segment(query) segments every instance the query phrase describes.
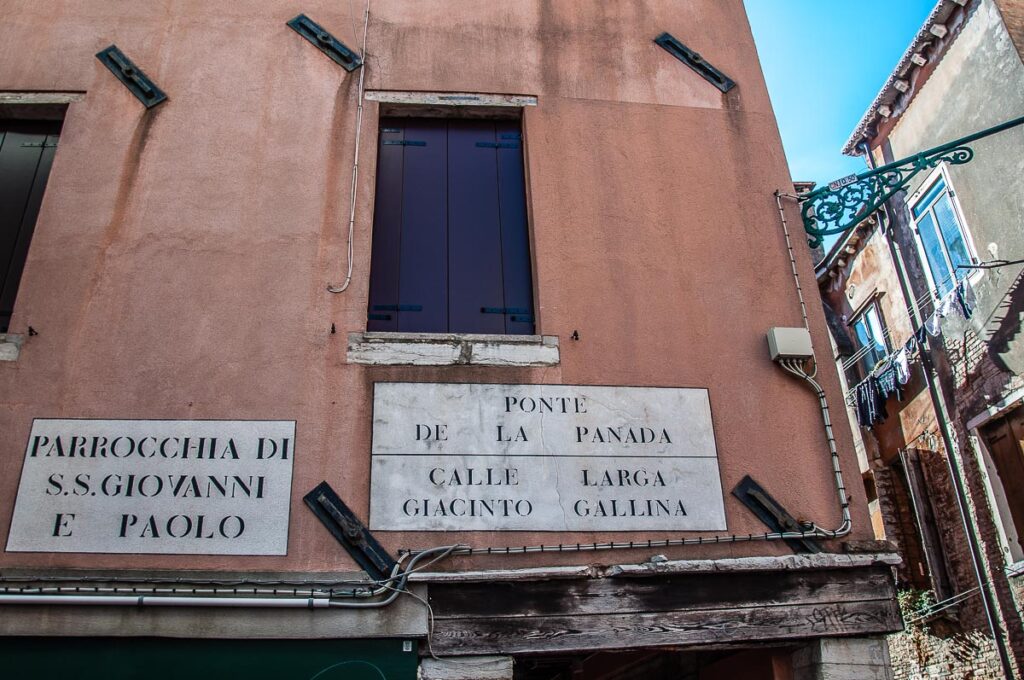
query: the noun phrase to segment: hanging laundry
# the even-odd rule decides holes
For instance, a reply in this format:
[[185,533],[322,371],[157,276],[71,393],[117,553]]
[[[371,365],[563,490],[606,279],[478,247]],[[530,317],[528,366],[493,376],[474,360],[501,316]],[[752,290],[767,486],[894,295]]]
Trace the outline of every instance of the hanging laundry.
[[899,386],[897,374],[897,371],[894,365],[890,365],[879,373],[875,379],[877,383],[879,393],[884,401],[894,394],[898,400],[902,400],[902,391]]
[[956,303],[957,295],[957,287],[947,293],[940,299],[935,308],[935,314],[943,318],[950,315],[953,310]]
[[970,319],[973,313],[974,308],[976,305],[976,297],[972,286],[967,278],[960,282],[956,288],[956,297],[962,311],[966,319]]
[[906,352],[908,359],[912,356],[914,352],[917,348],[919,344],[915,333],[910,336],[905,343],[902,349]]
[[923,351],[927,350],[927,333],[926,326],[924,324],[914,332],[913,338],[916,343]]
[[887,416],[885,408],[885,400],[881,395],[876,378],[870,377],[857,386],[855,398],[857,409],[857,416],[859,424],[864,427],[871,427],[875,424],[884,420]]
[[925,323],[922,329],[930,335],[934,337],[939,335],[941,332],[941,327],[942,317],[937,310]]
[[[909,361],[909,357],[910,353],[905,346],[897,351],[892,360],[896,378],[900,385],[904,385],[908,383],[910,378]],[[908,342],[909,345],[913,341],[913,337]]]

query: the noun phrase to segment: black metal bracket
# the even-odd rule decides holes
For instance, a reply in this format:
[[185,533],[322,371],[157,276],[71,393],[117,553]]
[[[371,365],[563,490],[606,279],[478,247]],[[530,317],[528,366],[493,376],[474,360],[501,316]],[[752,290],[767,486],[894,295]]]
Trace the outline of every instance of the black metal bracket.
[[418,312],[423,310],[423,306],[418,304],[381,304],[379,305],[373,305],[372,309],[375,311],[395,311]]
[[476,142],[475,147],[503,149],[519,149],[519,142],[509,141],[507,142]]
[[724,93],[733,88],[737,84],[731,79],[712,65],[704,60],[700,54],[690,49],[669,33],[664,32],[653,41],[692,69]]
[[376,540],[368,530],[337,495],[328,483],[323,481],[303,498],[306,504],[363,570],[374,580],[385,580],[391,577],[396,561]]
[[[767,526],[775,532],[796,532],[803,531],[804,527],[791,515],[762,487],[747,474],[733,490],[732,494]],[[796,553],[819,553],[823,550],[818,541],[811,539],[783,539]]]
[[362,58],[347,46],[305,15],[301,13],[286,24],[318,48],[334,61],[350,72],[362,65]]
[[512,307],[481,307],[481,313],[490,314],[516,314],[527,315],[531,314],[531,310],[526,308]]
[[167,100],[167,96],[150,78],[119,50],[116,45],[112,45],[96,54],[97,59],[102,63],[144,104],[147,109],[151,108]]

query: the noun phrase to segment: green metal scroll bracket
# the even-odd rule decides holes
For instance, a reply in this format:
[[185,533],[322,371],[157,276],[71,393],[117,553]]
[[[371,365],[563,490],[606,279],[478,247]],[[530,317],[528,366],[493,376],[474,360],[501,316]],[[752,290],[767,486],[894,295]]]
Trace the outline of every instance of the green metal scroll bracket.
[[857,226],[896,193],[905,188],[912,178],[922,171],[933,168],[943,162],[956,165],[968,163],[974,158],[974,152],[967,144],[977,140],[1024,124],[1024,115],[1003,123],[877,168],[846,177],[819,188],[801,197],[801,213],[810,246],[815,248],[822,243],[824,236],[843,233]]

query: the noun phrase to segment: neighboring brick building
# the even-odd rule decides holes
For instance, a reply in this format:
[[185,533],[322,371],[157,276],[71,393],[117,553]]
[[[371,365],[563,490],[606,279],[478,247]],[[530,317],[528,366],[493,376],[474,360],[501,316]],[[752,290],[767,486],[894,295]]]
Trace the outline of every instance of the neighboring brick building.
[[[931,590],[940,604],[927,619],[934,629],[990,632],[988,614],[993,614],[1009,655],[1018,666],[1024,664],[1024,636],[1013,576],[1024,564],[1024,355],[1020,334],[1024,301],[1024,266],[1024,126],[1017,126],[967,144],[974,153],[952,150],[916,171],[903,190],[888,200],[884,208],[841,237],[822,258],[816,271],[824,305],[839,321],[832,325],[851,404],[868,377],[884,375],[901,347],[922,353],[900,395],[887,397],[888,418],[861,428],[861,464],[870,498],[877,496],[878,534],[895,542],[906,560],[897,570],[903,587]],[[843,149],[848,155],[868,155],[870,168],[886,165],[1024,115],[1024,65],[1019,51],[1024,19],[1016,0],[940,0]],[[989,610],[979,595],[976,561],[994,597]],[[976,535],[980,560],[971,552],[971,537]],[[961,503],[973,528],[968,535]]]

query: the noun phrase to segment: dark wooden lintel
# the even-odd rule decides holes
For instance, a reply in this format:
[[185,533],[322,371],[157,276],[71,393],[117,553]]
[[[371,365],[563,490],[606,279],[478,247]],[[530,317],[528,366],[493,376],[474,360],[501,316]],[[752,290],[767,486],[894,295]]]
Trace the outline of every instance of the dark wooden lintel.
[[658,647],[698,647],[792,641],[816,637],[884,634],[902,628],[890,568],[881,565],[856,569],[779,573],[659,575],[646,578],[610,578],[528,582],[432,584],[428,588],[435,615],[434,648],[438,654],[454,655],[567,652]]

